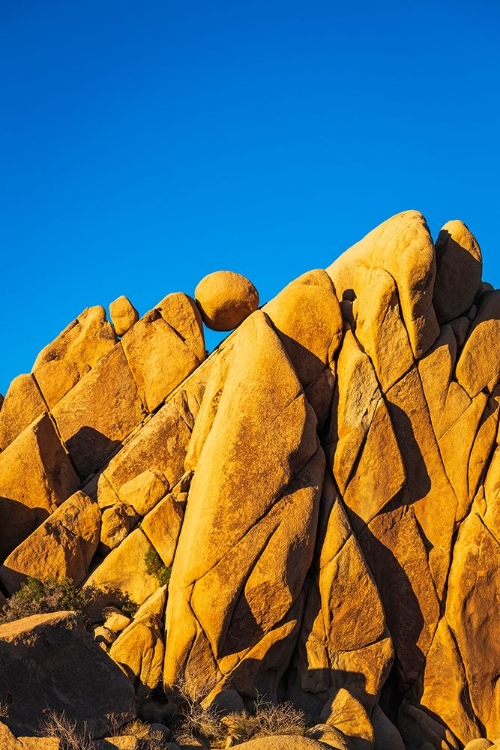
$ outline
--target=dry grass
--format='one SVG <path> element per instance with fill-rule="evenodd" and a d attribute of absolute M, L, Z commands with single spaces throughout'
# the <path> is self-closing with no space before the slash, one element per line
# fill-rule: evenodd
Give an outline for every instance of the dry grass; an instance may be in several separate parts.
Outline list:
<path fill-rule="evenodd" d="M 167 741 L 160 730 L 153 730 L 150 725 L 137 719 L 121 727 L 115 736 L 134 736 L 140 741 L 139 746 L 141 750 L 164 750 L 167 745 Z"/>
<path fill-rule="evenodd" d="M 257 738 L 278 735 L 290 735 L 301 736 L 305 734 L 307 728 L 304 714 L 288 702 L 277 704 L 265 701 L 260 697 L 254 702 L 253 713 L 233 713 L 226 716 L 221 719 L 228 735 L 232 737 L 235 744 Z"/>
<path fill-rule="evenodd" d="M 94 750 L 95 746 L 85 721 L 80 729 L 77 726 L 77 722 L 67 718 L 64 713 L 60 714 L 52 710 L 47 710 L 47 715 L 40 728 L 43 737 L 51 737 L 59 739 L 61 750 Z"/>
<path fill-rule="evenodd" d="M 40 732 L 43 737 L 51 737 L 59 739 L 61 750 L 95 750 L 96 746 L 85 722 L 79 730 L 76 721 L 69 720 L 63 713 L 59 714 L 54 711 L 50 710 L 40 728 Z M 165 750 L 167 743 L 163 733 L 159 730 L 153 730 L 151 726 L 139 720 L 135 720 L 119 728 L 115 726 L 113 736 L 133 736 L 139 740 L 139 750 Z"/>
<path fill-rule="evenodd" d="M 234 746 L 251 739 L 277 735 L 291 735 L 300 736 L 306 733 L 307 727 L 304 714 L 288 702 L 276 704 L 264 700 L 258 695 L 251 712 L 246 711 L 225 715 L 213 707 L 203 708 L 202 701 L 205 695 L 194 698 L 192 686 L 188 692 L 183 685 L 175 687 L 180 700 L 178 716 L 172 728 L 175 740 L 180 744 L 187 744 L 194 739 L 202 742 L 208 747 L 223 746 L 226 740 L 230 737 Z"/>
<path fill-rule="evenodd" d="M 217 710 L 210 707 L 205 709 L 202 705 L 202 701 L 210 693 L 210 686 L 205 686 L 203 690 L 199 690 L 196 684 L 183 680 L 175 685 L 174 692 L 178 705 L 178 711 L 173 721 L 172 728 L 175 741 L 182 745 L 194 740 L 199 740 L 208 746 L 222 742 L 227 734 L 224 725 L 220 722 L 221 717 Z"/>

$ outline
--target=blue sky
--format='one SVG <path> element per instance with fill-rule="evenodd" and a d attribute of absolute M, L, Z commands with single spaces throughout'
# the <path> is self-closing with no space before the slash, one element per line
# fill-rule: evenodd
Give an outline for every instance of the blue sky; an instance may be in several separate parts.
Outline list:
<path fill-rule="evenodd" d="M 367 2 L 304 1 L 135 0 L 0 0 L 0 166 L 1 328 L 0 393 L 16 374 L 29 371 L 39 350 L 87 306 L 108 303 L 126 293 L 142 314 L 172 290 L 191 293 L 202 276 L 217 269 L 235 270 L 252 278 L 265 302 L 302 271 L 325 266 L 371 228 L 398 211 L 415 208 L 424 212 L 434 236 L 447 219 L 462 218 L 476 235 L 484 252 L 484 279 L 500 286 L 497 226 L 499 203 L 500 145 L 500 5 L 496 0 Z"/>

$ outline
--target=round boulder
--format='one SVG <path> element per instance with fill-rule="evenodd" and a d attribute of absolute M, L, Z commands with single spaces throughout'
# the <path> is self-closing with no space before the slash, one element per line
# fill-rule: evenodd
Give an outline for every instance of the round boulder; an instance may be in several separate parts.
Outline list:
<path fill-rule="evenodd" d="M 227 271 L 217 271 L 208 275 L 201 280 L 195 291 L 195 298 L 200 308 L 204 323 L 210 329 L 218 331 L 228 331 L 233 329 L 259 307 L 259 295 L 253 284 L 246 278 L 238 273 Z"/>

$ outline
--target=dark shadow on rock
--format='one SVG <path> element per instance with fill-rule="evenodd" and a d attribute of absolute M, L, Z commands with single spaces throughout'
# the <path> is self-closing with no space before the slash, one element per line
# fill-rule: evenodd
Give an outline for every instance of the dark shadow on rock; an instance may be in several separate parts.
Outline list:
<path fill-rule="evenodd" d="M 88 595 L 89 599 L 84 611 L 85 617 L 93 624 L 103 624 L 105 619 L 102 613 L 103 608 L 110 606 L 117 608 L 124 614 L 130 617 L 134 616 L 140 605 L 133 601 L 127 593 L 115 587 L 101 585 L 103 586 L 88 586 L 84 588 Z"/>
<path fill-rule="evenodd" d="M 357 538 L 366 561 L 374 577 L 384 608 L 388 628 L 393 639 L 396 655 L 395 663 L 398 676 L 400 690 L 404 691 L 417 679 L 425 665 L 425 657 L 417 644 L 425 623 L 420 605 L 407 574 L 391 549 L 380 541 L 366 525 Z"/>
<path fill-rule="evenodd" d="M 113 440 L 91 427 L 83 426 L 70 439 L 66 441 L 66 446 L 81 479 L 82 480 L 86 479 L 89 475 L 100 468 L 117 448 L 121 446 L 121 441 Z"/>
<path fill-rule="evenodd" d="M 296 373 L 303 387 L 306 388 L 320 375 L 327 365 L 327 363 L 318 357 L 308 349 L 295 339 L 284 333 L 277 327 L 273 326 L 287 352 Z M 309 323 L 314 326 L 314 320 Z"/>
<path fill-rule="evenodd" d="M 30 507 L 16 500 L 0 497 L 0 560 L 3 562 L 9 554 L 41 524 L 49 515 L 49 511 L 41 507 Z"/>
<path fill-rule="evenodd" d="M 405 411 L 389 400 L 386 401 L 387 406 L 403 462 L 407 481 L 407 485 L 411 501 L 413 502 L 426 496 L 430 490 L 431 486 L 430 478 L 427 471 L 424 459 L 414 433 L 411 421 Z"/>

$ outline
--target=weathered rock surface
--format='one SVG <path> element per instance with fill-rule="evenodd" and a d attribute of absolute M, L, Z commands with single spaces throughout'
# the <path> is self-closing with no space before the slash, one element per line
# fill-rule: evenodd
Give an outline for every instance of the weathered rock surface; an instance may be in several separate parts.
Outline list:
<path fill-rule="evenodd" d="M 246 278 L 240 274 L 228 271 L 218 271 L 210 274 L 202 279 L 197 286 L 195 292 L 195 298 L 201 311 L 203 322 L 210 328 L 217 331 L 228 331 L 234 329 L 259 307 L 259 295 L 253 284 Z"/>
<path fill-rule="evenodd" d="M 156 307 L 162 317 L 192 351 L 200 363 L 205 360 L 206 354 L 202 317 L 198 306 L 193 298 L 183 293 L 171 293 L 164 298 Z"/>
<path fill-rule="evenodd" d="M 135 717 L 135 707 L 133 690 L 130 682 L 109 658 L 94 642 L 74 613 L 60 612 L 46 615 L 37 615 L 0 626 L 0 701 L 8 707 L 8 722 L 10 727 L 20 733 L 35 733 L 46 716 L 44 711 L 48 707 L 76 722 L 80 729 L 85 721 L 94 736 L 101 737 L 110 733 L 114 719 L 121 724 Z"/>
<path fill-rule="evenodd" d="M 86 309 L 50 344 L 43 349 L 36 358 L 33 369 L 35 375 L 42 364 L 56 360 L 65 360 L 75 363 L 79 369 L 87 366 L 93 368 L 104 355 L 111 350 L 116 342 L 116 337 L 112 327 L 106 319 L 106 313 L 103 307 L 95 306 Z"/>
<path fill-rule="evenodd" d="M 500 736 L 500 436 L 500 293 L 481 281 L 481 251 L 471 232 L 459 220 L 446 223 L 434 246 L 422 214 L 409 210 L 388 220 L 339 257 L 326 271 L 314 270 L 294 281 L 259 312 L 257 293 L 248 280 L 225 271 L 209 275 L 196 290 L 197 303 L 185 294 L 170 294 L 141 319 L 121 328 L 111 310 L 119 343 L 101 308 L 90 308 L 39 355 L 33 373 L 12 384 L 0 414 L 0 432 L 9 444 L 0 455 L 0 550 L 7 559 L 0 570 L 1 584 L 12 593 L 25 575 L 67 575 L 102 593 L 89 609 L 97 638 L 126 673 L 142 706 L 153 700 L 156 687 L 182 688 L 209 707 L 233 693 L 240 708 L 260 694 L 271 700 L 289 699 L 317 724 L 310 737 L 258 738 L 240 747 L 335 747 L 339 750 L 449 750 L 491 746 Z M 201 320 L 217 330 L 237 329 L 207 360 Z M 132 620 L 130 602 L 141 605 Z"/>
<path fill-rule="evenodd" d="M 133 621 L 114 642 L 109 653 L 112 659 L 120 666 L 135 686 L 136 692 L 140 692 L 141 697 L 159 685 L 162 676 L 164 655 L 163 627 L 161 619 L 151 614 L 144 614 Z"/>

